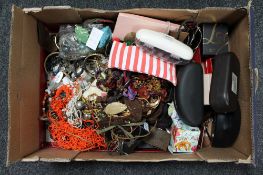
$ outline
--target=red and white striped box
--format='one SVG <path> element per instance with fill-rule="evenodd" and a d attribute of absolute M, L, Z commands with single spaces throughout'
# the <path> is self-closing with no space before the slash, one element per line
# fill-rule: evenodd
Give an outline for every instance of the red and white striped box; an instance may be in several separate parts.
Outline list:
<path fill-rule="evenodd" d="M 124 43 L 118 42 L 119 41 L 114 41 L 111 49 L 108 66 L 110 68 L 115 68 L 134 72 L 143 73 L 164 79 L 169 81 L 175 85 L 175 87 L 177 82 L 176 75 L 176 67 L 174 63 L 166 62 L 163 60 L 157 57 L 146 52 L 141 48 L 137 46 L 128 46 Z"/>

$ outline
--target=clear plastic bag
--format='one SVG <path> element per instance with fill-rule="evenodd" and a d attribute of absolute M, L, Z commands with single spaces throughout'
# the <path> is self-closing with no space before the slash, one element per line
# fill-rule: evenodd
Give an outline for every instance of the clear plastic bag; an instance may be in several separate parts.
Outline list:
<path fill-rule="evenodd" d="M 60 26 L 59 32 L 58 35 L 59 39 L 58 43 L 59 49 L 59 56 L 64 59 L 71 60 L 76 60 L 84 58 L 91 54 L 96 53 L 100 53 L 104 54 L 106 49 L 107 44 L 111 41 L 111 38 L 112 32 L 110 27 L 105 25 L 101 23 L 96 23 L 99 21 L 93 20 L 87 20 L 81 25 L 64 25 Z M 89 36 L 91 32 L 94 27 L 103 31 L 103 34 L 98 45 L 96 50 L 93 50 L 87 46 L 86 47 L 86 43 L 88 40 Z"/>
<path fill-rule="evenodd" d="M 60 48 L 59 52 L 59 56 L 64 59 L 75 60 L 85 57 L 93 51 L 84 44 L 77 41 L 76 34 L 74 33 L 67 33 L 63 35 L 62 35 L 59 40 L 59 44 Z"/>

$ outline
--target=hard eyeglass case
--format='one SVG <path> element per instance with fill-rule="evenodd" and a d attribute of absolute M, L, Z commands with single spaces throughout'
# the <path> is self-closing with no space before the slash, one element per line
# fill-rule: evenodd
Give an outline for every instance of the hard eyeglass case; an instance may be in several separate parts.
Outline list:
<path fill-rule="evenodd" d="M 224 113 L 217 114 L 214 118 L 213 123 L 213 129 L 212 146 L 215 147 L 229 147 L 233 145 L 235 141 L 238 136 L 240 130 L 241 118 L 241 113 L 239 105 L 237 103 L 237 109 L 235 112 L 227 113 L 224 114 Z"/>
<path fill-rule="evenodd" d="M 177 76 L 178 83 L 176 88 L 175 91 L 175 104 L 178 113 L 184 123 L 194 127 L 194 126 L 198 126 L 202 123 L 204 115 L 203 94 L 203 70 L 201 65 L 196 63 L 190 63 L 187 65 L 183 66 L 179 68 Z"/>
<path fill-rule="evenodd" d="M 146 29 L 140 29 L 136 34 L 136 45 L 140 46 L 141 47 L 148 52 L 149 52 L 169 62 L 172 62 L 176 64 L 180 64 L 182 65 L 187 63 L 192 59 L 193 55 L 193 51 L 190 47 L 176 39 L 164 33 L 154 31 Z"/>
<path fill-rule="evenodd" d="M 237 99 L 238 95 L 238 89 L 240 70 L 240 65 L 238 59 L 235 54 L 231 52 L 227 52 L 227 53 L 220 54 L 213 58 L 213 70 L 211 84 L 210 93 L 209 98 L 210 104 L 214 110 L 218 113 L 232 112 L 236 110 L 237 109 L 238 101 Z"/>

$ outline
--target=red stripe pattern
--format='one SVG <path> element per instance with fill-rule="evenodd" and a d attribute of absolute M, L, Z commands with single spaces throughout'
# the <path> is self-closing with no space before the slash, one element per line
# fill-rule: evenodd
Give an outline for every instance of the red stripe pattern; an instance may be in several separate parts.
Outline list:
<path fill-rule="evenodd" d="M 110 68 L 117 68 L 123 70 L 131 71 L 136 72 L 143 73 L 164 79 L 165 79 L 171 82 L 175 85 L 176 85 L 176 71 L 175 64 L 169 62 L 165 62 L 165 61 L 155 56 L 151 55 L 144 51 L 139 47 L 135 46 L 127 46 L 125 45 L 127 44 L 116 41 L 114 41 L 111 49 L 108 66 Z"/>

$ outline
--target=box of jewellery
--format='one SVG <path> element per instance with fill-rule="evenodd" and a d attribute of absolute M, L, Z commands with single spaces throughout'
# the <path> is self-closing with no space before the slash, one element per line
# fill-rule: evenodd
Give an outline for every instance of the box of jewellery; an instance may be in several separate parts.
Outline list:
<path fill-rule="evenodd" d="M 255 163 L 253 134 L 254 110 L 253 104 L 256 82 L 254 71 L 253 51 L 250 47 L 251 36 L 250 19 L 250 7 L 238 8 L 208 8 L 193 10 L 185 9 L 131 9 L 116 11 L 92 9 L 80 9 L 67 6 L 52 6 L 36 8 L 20 8 L 13 5 L 12 10 L 10 45 L 8 92 L 8 134 L 7 165 L 17 161 L 28 162 L 40 161 L 53 162 L 92 161 L 135 162 L 189 161 Z M 199 51 L 203 43 L 202 36 L 206 36 L 202 29 L 202 24 L 216 24 L 226 24 L 228 28 L 228 41 L 229 51 L 235 54 L 240 64 L 240 73 L 237 82 L 239 86 L 236 96 L 240 110 L 222 114 L 207 103 L 204 104 L 204 93 L 208 97 L 210 87 L 213 94 L 219 85 L 213 84 L 213 79 L 203 87 L 203 78 L 202 67 L 205 56 Z M 157 36 L 153 36 L 142 45 L 137 42 L 137 32 L 149 29 L 163 36 L 164 40 Z M 170 62 L 172 53 L 191 55 L 183 65 L 177 62 Z M 197 65 L 201 76 L 185 71 L 179 71 L 190 65 Z M 179 92 L 175 88 L 183 83 L 181 77 L 185 77 L 185 87 Z M 233 131 L 231 136 L 224 128 L 223 124 L 232 122 L 227 131 Z M 178 111 L 177 120 L 181 122 L 174 124 L 172 114 Z M 199 113 L 191 112 L 197 104 L 203 112 Z M 176 41 L 176 46 L 165 44 L 167 40 Z M 214 68 L 217 74 L 226 69 L 218 67 Z M 232 70 L 232 65 L 225 62 L 224 66 Z M 125 26 L 131 26 L 128 31 L 118 25 Z M 165 43 L 156 48 L 155 42 Z M 235 113 L 239 113 L 239 120 L 235 120 Z M 129 18 L 129 24 L 121 18 Z M 175 104 L 180 100 L 188 103 Z M 217 128 L 211 131 L 207 132 L 208 128 Z M 201 86 L 196 87 L 191 81 Z M 149 22 L 142 24 L 143 19 Z M 214 126 L 208 127 L 207 122 Z M 220 81 L 226 81 L 224 76 Z M 142 38 L 146 34 L 140 33 Z M 224 59 L 223 56 L 215 59 Z M 175 28 L 172 32 L 167 30 Z M 182 96 L 182 92 L 187 95 Z M 203 144 L 204 139 L 207 144 Z"/>

